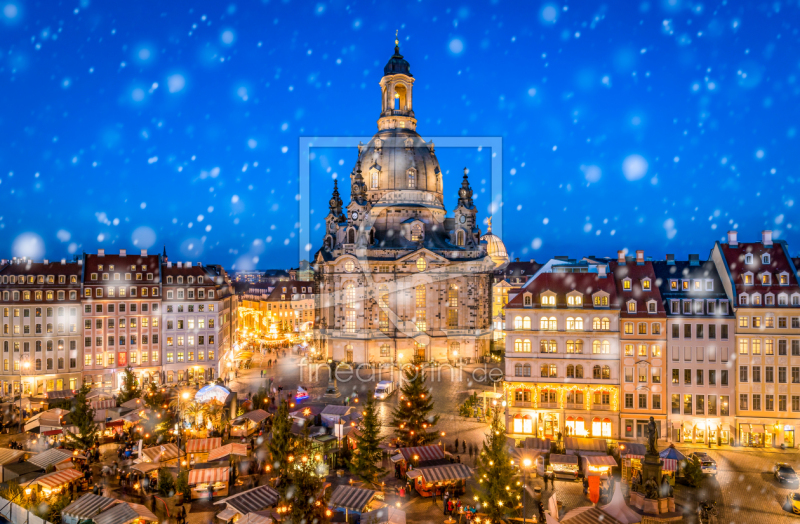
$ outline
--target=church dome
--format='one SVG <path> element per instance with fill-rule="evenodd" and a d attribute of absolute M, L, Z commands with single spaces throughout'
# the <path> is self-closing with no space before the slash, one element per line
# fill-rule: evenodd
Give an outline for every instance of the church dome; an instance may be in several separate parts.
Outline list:
<path fill-rule="evenodd" d="M 399 46 L 396 45 L 395 49 L 395 53 L 389 60 L 384 68 L 384 75 L 402 74 L 409 76 L 413 76 L 410 72 L 410 65 L 399 52 Z"/>
<path fill-rule="evenodd" d="M 425 141 L 416 131 L 406 128 L 392 128 L 379 131 L 367 144 L 360 146 L 359 158 L 368 201 L 374 202 L 382 200 L 407 197 L 428 205 L 442 205 L 442 174 L 434 149 L 434 145 Z"/>
<path fill-rule="evenodd" d="M 487 233 L 480 238 L 481 242 L 486 244 L 487 254 L 495 263 L 496 267 L 499 267 L 509 261 L 507 250 L 502 240 L 491 232 L 491 223 L 490 221 Z"/>

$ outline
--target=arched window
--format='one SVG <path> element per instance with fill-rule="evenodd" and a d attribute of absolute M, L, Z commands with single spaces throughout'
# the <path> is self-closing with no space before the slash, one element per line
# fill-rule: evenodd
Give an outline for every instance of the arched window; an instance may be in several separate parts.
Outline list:
<path fill-rule="evenodd" d="M 602 379 L 606 380 L 610 380 L 610 368 L 608 365 L 604 365 L 602 369 Z"/>
<path fill-rule="evenodd" d="M 557 365 L 555 364 L 550 364 L 549 369 L 550 377 L 553 378 L 557 377 Z"/>
<path fill-rule="evenodd" d="M 345 332 L 355 332 L 356 326 L 356 297 L 354 282 L 350 281 L 345 284 L 344 291 L 345 315 Z"/>
<path fill-rule="evenodd" d="M 575 374 L 575 378 L 583 379 L 583 369 L 582 365 L 577 365 L 576 367 Z"/>
<path fill-rule="evenodd" d="M 531 330 L 531 322 L 530 317 L 526 316 L 523 319 L 522 323 L 523 329 Z"/>
<path fill-rule="evenodd" d="M 457 233 L 456 238 L 456 244 L 459 246 L 464 246 L 465 242 L 465 235 L 463 230 L 459 230 Z"/>
<path fill-rule="evenodd" d="M 610 354 L 610 342 L 608 341 L 603 341 L 602 344 L 602 353 L 605 354 Z"/>
<path fill-rule="evenodd" d="M 35 364 L 35 368 L 37 371 L 42 369 L 42 360 L 40 359 L 36 359 Z"/>
<path fill-rule="evenodd" d="M 556 317 L 550 317 L 548 321 L 548 330 L 557 330 L 557 322 Z"/>
<path fill-rule="evenodd" d="M 522 364 L 518 364 L 515 364 L 515 376 L 522 376 Z"/>
<path fill-rule="evenodd" d="M 753 297 L 753 305 L 760 305 L 761 303 L 761 296 L 758 294 L 754 294 Z"/>
<path fill-rule="evenodd" d="M 570 364 L 570 365 L 567 366 L 566 373 L 566 377 L 569 378 L 574 378 L 574 366 Z"/>
<path fill-rule="evenodd" d="M 572 317 L 568 317 L 566 320 L 566 329 L 569 330 L 574 330 L 575 328 L 575 319 Z"/>
<path fill-rule="evenodd" d="M 64 307 L 58 307 L 57 310 L 57 314 L 60 318 L 60 316 L 64 316 L 65 312 L 65 311 Z"/>
<path fill-rule="evenodd" d="M 576 354 L 582 353 L 583 349 L 583 340 L 577 340 L 573 341 L 568 339 L 567 344 L 567 353 L 571 353 Z"/>
<path fill-rule="evenodd" d="M 576 317 L 575 320 L 575 330 L 583 330 L 583 321 L 582 317 Z"/>
<path fill-rule="evenodd" d="M 548 318 L 546 317 L 542 317 L 540 320 L 540 330 L 547 330 L 548 328 Z"/>
<path fill-rule="evenodd" d="M 355 242 L 355 229 L 351 227 L 348 231 L 348 238 L 347 243 L 352 244 L 356 243 Z"/>
<path fill-rule="evenodd" d="M 638 349 L 638 355 L 641 356 L 647 356 L 647 345 L 645 344 L 639 344 Z"/>
<path fill-rule="evenodd" d="M 592 353 L 594 354 L 598 354 L 601 352 L 601 348 L 600 341 L 596 340 L 595 339 L 592 343 Z"/>
<path fill-rule="evenodd" d="M 524 304 L 524 306 L 531 306 L 532 304 L 532 297 L 529 295 L 525 295 L 523 300 Z"/>
<path fill-rule="evenodd" d="M 416 184 L 416 173 L 415 169 L 411 168 L 407 170 L 407 178 L 408 182 L 407 185 L 408 189 L 414 189 L 417 187 Z"/>
<path fill-rule="evenodd" d="M 557 350 L 556 340 L 540 340 L 540 353 L 555 353 Z"/>
<path fill-rule="evenodd" d="M 599 318 L 595 317 L 592 322 L 592 329 L 595 330 L 600 330 L 601 326 L 601 321 Z"/>
<path fill-rule="evenodd" d="M 601 326 L 602 325 L 601 329 L 604 330 L 610 330 L 610 321 L 608 318 L 604 318 L 603 317 Z"/>
<path fill-rule="evenodd" d="M 514 320 L 514 329 L 522 329 L 522 317 L 518 316 L 516 316 Z"/>
<path fill-rule="evenodd" d="M 58 350 L 60 351 L 64 349 L 65 347 L 64 341 L 63 339 L 59 339 L 57 345 Z"/>
<path fill-rule="evenodd" d="M 598 437 L 601 436 L 602 432 L 602 423 L 600 418 L 596 417 L 592 419 L 592 436 Z"/>
<path fill-rule="evenodd" d="M 378 188 L 378 171 L 374 169 L 371 173 L 371 187 L 374 189 Z"/>
<path fill-rule="evenodd" d="M 526 377 L 530 377 L 531 375 L 531 367 L 529 364 L 525 364 L 523 367 L 523 376 Z"/>
<path fill-rule="evenodd" d="M 423 240 L 423 230 L 421 224 L 413 224 L 411 231 L 411 242 L 418 242 Z"/>
<path fill-rule="evenodd" d="M 53 368 L 53 359 L 51 358 L 47 358 L 46 362 L 47 368 L 47 370 L 52 370 Z"/>
<path fill-rule="evenodd" d="M 601 368 L 598 364 L 593 367 L 593 379 L 601 379 L 602 371 L 601 372 Z"/>
<path fill-rule="evenodd" d="M 46 347 L 47 351 L 52 351 L 53 349 L 53 342 L 52 340 L 48 340 L 46 343 Z"/>
<path fill-rule="evenodd" d="M 63 369 L 64 367 L 64 359 L 63 357 L 59 357 L 58 360 L 58 367 L 59 369 Z"/>

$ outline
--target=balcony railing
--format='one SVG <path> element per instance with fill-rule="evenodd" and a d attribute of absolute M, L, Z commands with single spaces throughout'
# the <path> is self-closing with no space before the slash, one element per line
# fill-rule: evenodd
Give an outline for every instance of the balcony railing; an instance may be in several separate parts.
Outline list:
<path fill-rule="evenodd" d="M 610 404 L 601 404 L 593 403 L 592 405 L 592 409 L 597 410 L 610 410 L 612 409 Z"/>
<path fill-rule="evenodd" d="M 567 402 L 566 404 L 566 408 L 569 409 L 584 409 L 584 404 L 582 403 L 571 403 Z"/>
<path fill-rule="evenodd" d="M 539 405 L 540 408 L 547 409 L 547 408 L 554 409 L 559 407 L 557 402 L 541 402 Z"/>

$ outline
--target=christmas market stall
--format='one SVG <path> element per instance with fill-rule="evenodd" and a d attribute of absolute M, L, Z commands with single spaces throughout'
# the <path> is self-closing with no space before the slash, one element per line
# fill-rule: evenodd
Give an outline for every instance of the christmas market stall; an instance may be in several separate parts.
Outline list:
<path fill-rule="evenodd" d="M 83 474 L 77 470 L 71 468 L 50 473 L 39 477 L 25 485 L 25 494 L 29 495 L 31 489 L 35 486 L 39 486 L 44 497 L 48 498 L 53 494 L 59 493 L 71 483 L 75 482 L 83 478 Z"/>
<path fill-rule="evenodd" d="M 574 437 L 567 437 L 565 440 L 565 451 L 566 455 L 596 456 L 608 455 L 608 446 L 605 439 L 582 438 Z"/>
<path fill-rule="evenodd" d="M 379 492 L 372 490 L 344 485 L 340 485 L 333 491 L 328 504 L 332 508 L 339 508 L 344 510 L 346 516 L 351 512 L 361 514 L 372 510 L 371 504 Z"/>
<path fill-rule="evenodd" d="M 6 469 L 6 466 L 19 463 L 30 456 L 30 452 L 23 450 L 17 450 L 5 448 L 0 448 L 0 482 L 5 482 L 11 479 L 20 476 Z"/>
<path fill-rule="evenodd" d="M 81 521 L 90 520 L 106 510 L 117 504 L 119 501 L 115 499 L 93 494 L 94 493 L 87 493 L 76 500 L 62 510 L 61 515 L 62 524 L 79 524 Z"/>
<path fill-rule="evenodd" d="M 579 474 L 579 461 L 577 456 L 573 455 L 551 454 L 549 458 L 550 466 L 556 477 L 566 480 L 575 480 Z M 543 462 L 544 457 L 540 457 L 539 460 Z"/>
<path fill-rule="evenodd" d="M 101 513 L 92 519 L 95 524 L 142 524 L 145 522 L 157 522 L 157 518 L 148 510 L 142 506 L 137 504 L 127 503 L 120 501 L 120 503 Z"/>
<path fill-rule="evenodd" d="M 636 471 L 641 471 L 646 449 L 646 445 L 635 443 L 625 443 L 620 445 L 620 456 L 622 464 L 622 480 L 630 485 L 632 478 Z"/>
<path fill-rule="evenodd" d="M 214 449 L 209 452 L 207 458 L 207 462 L 212 462 L 227 459 L 231 456 L 248 457 L 248 449 L 246 444 L 230 443 Z"/>
<path fill-rule="evenodd" d="M 98 429 L 100 432 L 100 437 L 103 442 L 107 442 L 113 440 L 119 436 L 122 432 L 125 421 L 119 418 L 121 409 L 116 406 L 116 401 L 112 399 L 99 399 L 90 402 L 91 408 L 95 410 L 94 420 L 98 425 Z"/>
<path fill-rule="evenodd" d="M 194 439 L 187 440 L 185 448 L 189 458 L 189 463 L 191 464 L 207 462 L 209 454 L 212 450 L 216 450 L 222 446 L 222 439 L 219 437 L 212 437 L 214 438 Z"/>
<path fill-rule="evenodd" d="M 687 458 L 671 444 L 671 445 L 658 453 L 663 462 L 662 472 L 662 476 L 667 476 L 669 483 L 674 487 L 676 476 L 681 474 L 683 466 L 686 464 Z"/>
<path fill-rule="evenodd" d="M 53 448 L 33 456 L 28 459 L 28 462 L 35 465 L 43 470 L 47 470 L 51 466 L 55 467 L 60 464 L 67 463 L 67 462 L 71 463 L 73 455 L 70 453 L 63 450 Z"/>
<path fill-rule="evenodd" d="M 158 471 L 161 466 L 159 462 L 143 462 L 131 466 L 130 471 L 139 477 L 139 482 L 142 483 L 147 479 L 147 485 L 152 486 L 157 486 Z"/>
<path fill-rule="evenodd" d="M 279 499 L 279 493 L 269 485 L 263 485 L 244 491 L 223 499 L 214 503 L 216 505 L 225 504 L 225 509 L 217 514 L 217 518 L 227 522 L 235 519 L 237 522 L 241 522 L 243 517 L 251 513 L 265 509 L 276 505 Z"/>
<path fill-rule="evenodd" d="M 362 514 L 361 521 L 366 523 L 383 524 L 406 524 L 406 512 L 394 506 L 385 506 L 385 507 Z"/>
<path fill-rule="evenodd" d="M 227 496 L 229 492 L 230 467 L 216 467 L 218 468 L 196 469 L 189 471 L 188 480 L 188 484 L 191 489 L 191 498 L 192 500 L 222 496 Z"/>
<path fill-rule="evenodd" d="M 246 437 L 254 433 L 261 423 L 270 416 L 267 412 L 262 409 L 255 409 L 237 418 L 230 422 L 231 428 L 230 433 L 231 437 Z"/>
<path fill-rule="evenodd" d="M 457 463 L 450 464 L 416 468 L 407 472 L 406 476 L 413 481 L 414 487 L 419 494 L 424 497 L 429 497 L 435 494 L 441 495 L 446 490 L 450 491 L 451 495 L 458 496 L 464 493 L 466 480 L 472 478 L 474 471 L 465 464 Z"/>
<path fill-rule="evenodd" d="M 141 455 L 136 461 L 140 463 L 160 463 L 160 466 L 178 466 L 179 458 L 186 455 L 173 443 L 166 443 L 168 444 L 159 445 L 143 449 Z"/>
<path fill-rule="evenodd" d="M 409 466 L 414 467 L 430 466 L 450 463 L 445 458 L 444 452 L 440 446 L 433 445 L 423 446 L 398 448 L 396 454 L 391 457 L 391 461 L 399 468 L 400 477 L 404 476 L 409 468 Z"/>
<path fill-rule="evenodd" d="M 616 460 L 612 457 L 607 455 L 603 456 L 580 456 L 581 468 L 586 477 L 595 476 L 599 476 L 602 480 L 606 480 L 610 476 L 612 468 L 617 466 Z"/>

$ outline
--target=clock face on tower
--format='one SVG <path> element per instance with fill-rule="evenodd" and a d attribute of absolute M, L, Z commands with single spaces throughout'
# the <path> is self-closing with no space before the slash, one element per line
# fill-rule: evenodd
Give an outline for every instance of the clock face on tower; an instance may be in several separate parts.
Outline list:
<path fill-rule="evenodd" d="M 460 218 L 460 223 L 462 223 L 462 224 L 466 222 L 466 216 L 462 215 Z"/>
<path fill-rule="evenodd" d="M 352 214 L 352 216 L 353 220 L 357 220 L 359 215 L 357 211 L 354 211 Z"/>

